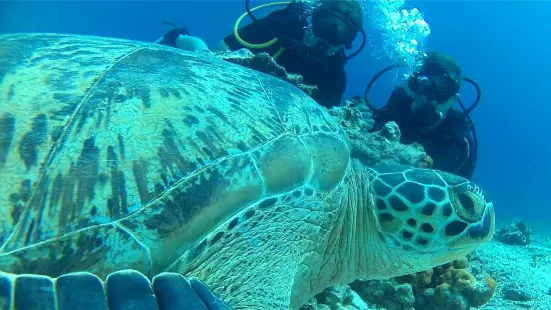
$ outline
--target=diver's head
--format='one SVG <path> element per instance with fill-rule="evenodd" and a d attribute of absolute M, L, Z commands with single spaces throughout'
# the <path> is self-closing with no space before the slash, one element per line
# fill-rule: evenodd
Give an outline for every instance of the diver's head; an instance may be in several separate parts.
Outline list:
<path fill-rule="evenodd" d="M 438 125 L 455 102 L 457 94 L 461 86 L 462 74 L 459 64 L 451 57 L 445 54 L 438 52 L 428 52 L 422 63 L 420 70 L 412 74 L 407 83 L 407 87 L 414 100 L 412 107 L 414 118 L 420 127 L 424 127 L 428 129 L 433 128 Z"/>
<path fill-rule="evenodd" d="M 312 14 L 312 29 L 305 37 L 304 43 L 322 51 L 327 55 L 333 55 L 345 48 L 350 49 L 358 33 L 362 30 L 363 24 L 363 11 L 359 3 L 355 0 L 321 0 L 319 6 L 315 8 Z"/>

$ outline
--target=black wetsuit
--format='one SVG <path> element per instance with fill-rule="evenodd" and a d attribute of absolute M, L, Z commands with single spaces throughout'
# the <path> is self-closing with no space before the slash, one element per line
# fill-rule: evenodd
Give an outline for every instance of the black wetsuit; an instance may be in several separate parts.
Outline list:
<path fill-rule="evenodd" d="M 316 57 L 310 50 L 287 44 L 282 39 L 265 49 L 250 49 L 252 53 L 266 52 L 273 56 L 283 45 L 285 49 L 276 60 L 278 64 L 284 67 L 288 73 L 298 74 L 303 77 L 303 84 L 317 85 L 318 91 L 312 96 L 319 104 L 328 108 L 340 105 L 346 85 L 346 75 L 344 67 L 346 60 L 346 56 L 343 50 L 332 56 L 321 55 Z M 275 11 L 260 20 L 268 27 L 278 33 L 300 42 L 303 40 L 304 30 L 307 24 L 304 4 L 293 2 L 283 9 Z M 252 23 L 239 29 L 239 36 L 248 43 L 259 44 L 267 42 L 274 38 L 273 34 L 264 28 L 260 23 Z M 224 38 L 226 45 L 233 51 L 244 48 L 237 40 L 232 33 Z"/>
<path fill-rule="evenodd" d="M 416 124 L 411 111 L 411 106 L 414 99 L 408 95 L 403 87 L 396 87 L 388 101 L 387 105 L 383 108 L 374 117 L 375 123 L 373 131 L 380 130 L 387 122 L 392 121 L 396 122 L 400 129 L 401 135 L 401 142 L 405 144 L 416 142 L 422 145 L 427 153 L 433 160 L 433 168 L 453 173 L 471 180 L 474 171 L 477 159 L 477 153 L 472 137 L 469 133 L 470 125 L 463 113 L 454 109 L 450 109 L 442 122 L 435 128 L 428 132 L 422 132 Z"/>

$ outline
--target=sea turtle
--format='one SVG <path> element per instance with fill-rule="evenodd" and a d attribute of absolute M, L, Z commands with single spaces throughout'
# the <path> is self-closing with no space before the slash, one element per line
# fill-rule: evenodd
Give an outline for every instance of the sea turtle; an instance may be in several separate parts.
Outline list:
<path fill-rule="evenodd" d="M 61 34 L 9 34 L 0 36 L 0 207 L 0 270 L 12 274 L 34 274 L 56 277 L 85 270 L 104 280 L 109 274 L 126 268 L 139 271 L 150 279 L 163 271 L 176 272 L 201 279 L 233 309 L 295 309 L 328 286 L 363 279 L 387 278 L 421 271 L 465 255 L 493 237 L 494 226 L 493 205 L 476 185 L 461 177 L 440 171 L 397 165 L 366 166 L 351 157 L 348 136 L 326 110 L 294 86 L 270 76 L 206 55 L 192 53 L 158 45 L 121 39 Z"/>

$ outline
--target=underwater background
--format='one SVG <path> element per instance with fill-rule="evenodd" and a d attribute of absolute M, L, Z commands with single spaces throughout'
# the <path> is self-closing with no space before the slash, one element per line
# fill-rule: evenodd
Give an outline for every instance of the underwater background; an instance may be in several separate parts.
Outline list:
<path fill-rule="evenodd" d="M 439 50 L 450 54 L 458 60 L 467 76 L 477 81 L 482 89 L 482 100 L 471 116 L 477 127 L 479 151 L 474 181 L 482 187 L 494 201 L 499 222 L 503 222 L 516 217 L 526 221 L 545 223 L 551 221 L 551 100 L 549 93 L 551 89 L 551 25 L 549 21 L 551 1 L 444 1 L 408 1 L 403 5 L 405 9 L 417 8 L 430 27 L 430 33 L 424 42 L 424 50 Z M 53 32 L 94 35 L 153 41 L 170 29 L 163 20 L 185 25 L 191 33 L 204 39 L 209 46 L 213 46 L 231 31 L 235 21 L 244 11 L 244 2 L 235 0 L 212 1 L 25 1 L 0 1 L 0 33 L 15 32 Z M 363 93 L 367 83 L 381 68 L 392 63 L 393 56 L 375 55 L 374 51 L 394 42 L 371 41 L 361 54 L 347 63 L 348 85 L 343 100 Z M 369 100 L 379 107 L 385 104 L 390 94 L 395 76 L 387 74 L 374 85 Z M 461 92 L 464 102 L 470 106 L 476 95 L 470 84 L 465 84 Z M 366 20 L 366 33 L 376 35 L 382 29 L 370 28 Z M 252 7 L 269 1 L 251 1 Z M 364 1 L 367 8 L 376 1 Z M 264 10 L 269 11 L 279 7 Z"/>

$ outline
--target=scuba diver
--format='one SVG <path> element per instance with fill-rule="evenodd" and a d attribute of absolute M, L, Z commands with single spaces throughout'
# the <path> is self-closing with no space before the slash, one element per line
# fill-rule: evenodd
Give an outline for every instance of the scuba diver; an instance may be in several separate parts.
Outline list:
<path fill-rule="evenodd" d="M 249 0 L 245 0 L 246 12 L 236 22 L 232 33 L 227 36 L 218 44 L 216 51 L 235 51 L 245 47 L 253 53 L 267 52 L 289 73 L 302 75 L 303 83 L 317 86 L 317 91 L 312 97 L 319 104 L 327 108 L 340 105 L 346 85 L 346 78 L 345 65 L 347 60 L 359 54 L 366 43 L 366 35 L 363 29 L 363 12 L 359 3 L 355 0 L 346 1 L 322 0 L 319 5 L 312 10 L 311 17 L 311 27 L 308 26 L 309 7 L 304 3 L 296 1 L 269 3 L 250 9 Z M 158 43 L 189 50 L 199 50 L 206 49 L 206 45 L 201 39 L 191 36 L 184 27 L 175 27 L 157 41 Z M 254 18 L 253 11 L 266 7 L 281 4 L 286 4 L 285 8 L 274 11 L 260 19 Z M 358 32 L 362 34 L 363 38 L 362 47 L 347 57 L 345 50 L 351 49 Z M 254 21 L 239 30 L 239 24 L 247 15 Z"/>
<path fill-rule="evenodd" d="M 367 99 L 368 92 L 376 79 L 390 69 L 400 67 L 395 65 L 383 69 L 371 80 L 366 89 L 364 101 L 374 112 L 374 125 L 372 131 L 379 131 L 387 122 L 394 121 L 401 130 L 401 142 L 405 144 L 416 142 L 422 145 L 426 152 L 433 160 L 433 168 L 449 172 L 471 179 L 474 171 L 477 159 L 477 139 L 475 129 L 469 114 L 480 101 L 480 88 L 473 80 L 463 77 L 459 64 L 452 58 L 444 53 L 436 52 L 429 52 L 423 60 L 419 70 L 410 76 L 406 83 L 395 87 L 386 105 L 382 109 L 377 109 L 371 105 Z M 458 94 L 463 80 L 473 84 L 478 92 L 476 101 L 469 109 L 465 108 Z M 456 101 L 460 104 L 462 111 L 454 109 L 453 105 Z"/>

